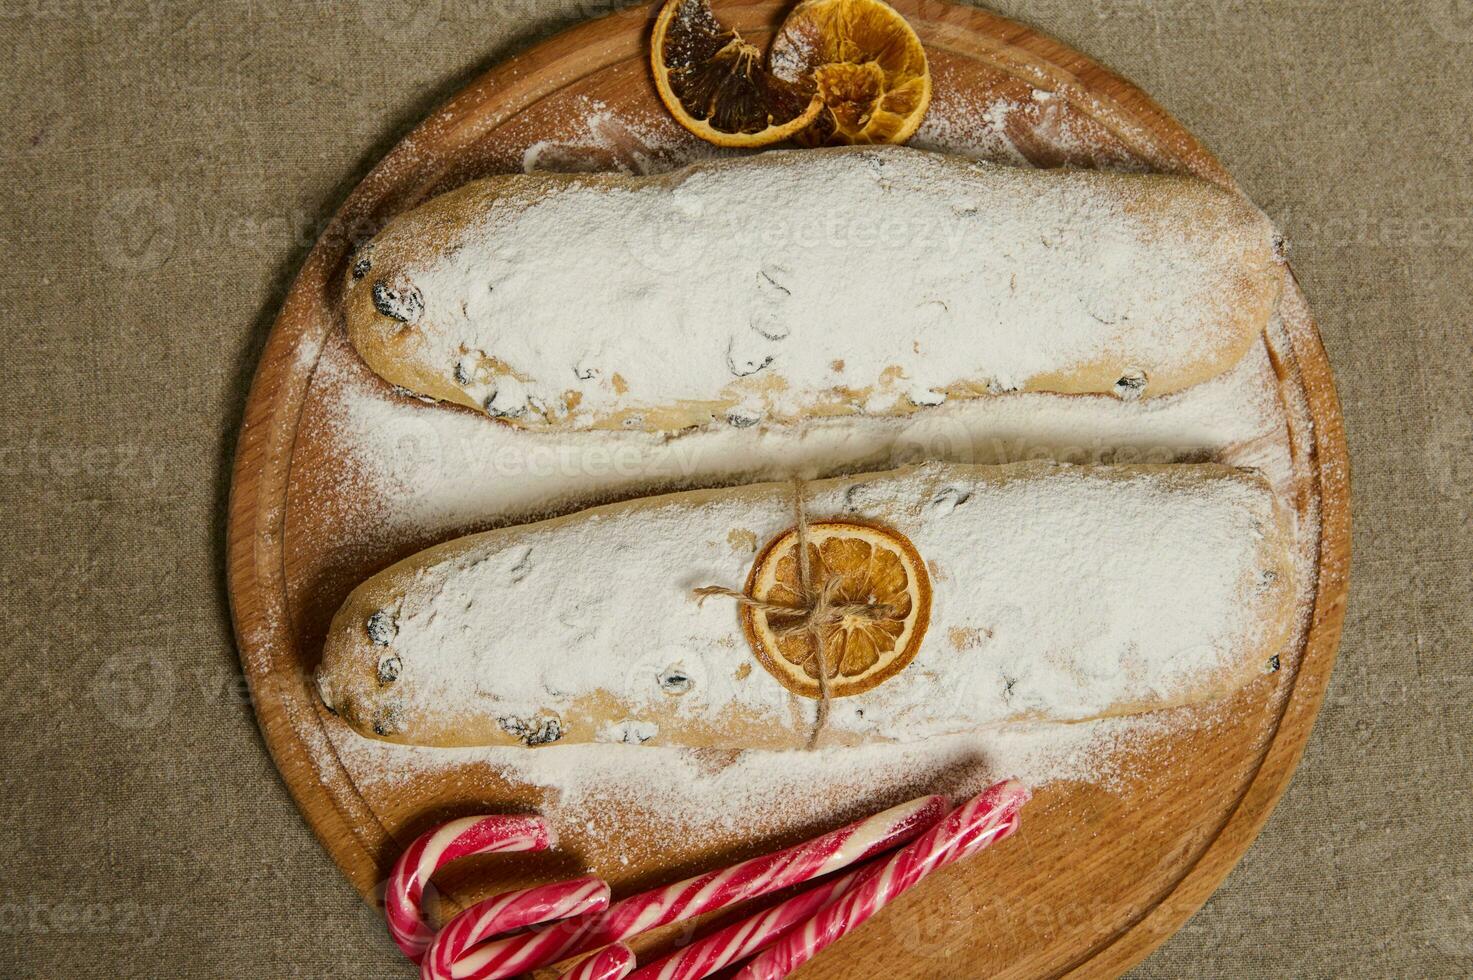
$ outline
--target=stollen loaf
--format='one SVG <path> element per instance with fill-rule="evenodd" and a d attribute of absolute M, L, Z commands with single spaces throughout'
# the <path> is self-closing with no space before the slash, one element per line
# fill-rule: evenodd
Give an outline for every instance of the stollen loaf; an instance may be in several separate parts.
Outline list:
<path fill-rule="evenodd" d="M 545 744 L 604 741 L 736 749 L 803 747 L 820 727 L 818 744 L 909 741 L 1020 720 L 1077 721 L 1195 703 L 1231 693 L 1264 669 L 1287 641 L 1293 618 L 1290 530 L 1271 490 L 1257 474 L 1216 464 L 1100 466 L 1032 462 L 997 467 L 938 464 L 798 484 L 772 483 L 650 497 L 456 539 L 413 556 L 370 578 L 350 595 L 332 622 L 315 680 L 324 703 L 363 736 L 423 745 Z M 783 576 L 794 577 L 792 561 L 769 557 L 797 531 L 799 495 L 811 555 L 810 586 L 837 568 L 860 569 L 828 598 L 833 626 L 850 639 L 826 644 L 828 698 L 813 685 L 801 628 L 764 647 L 786 618 Z M 762 597 L 773 606 L 760 610 L 736 596 Z M 865 620 L 877 607 L 894 622 Z"/>
<path fill-rule="evenodd" d="M 709 425 L 783 424 L 815 416 L 909 414 L 946 401 L 1021 390 L 1112 395 L 1128 399 L 1170 394 L 1229 370 L 1259 336 L 1275 308 L 1284 273 L 1270 221 L 1241 195 L 1192 177 L 1013 168 L 896 146 L 773 152 L 703 161 L 664 175 L 550 174 L 500 176 L 471 182 L 396 218 L 348 260 L 345 299 L 346 330 L 360 355 L 381 377 L 417 395 L 462 405 L 528 429 L 629 428 L 667 433 Z"/>

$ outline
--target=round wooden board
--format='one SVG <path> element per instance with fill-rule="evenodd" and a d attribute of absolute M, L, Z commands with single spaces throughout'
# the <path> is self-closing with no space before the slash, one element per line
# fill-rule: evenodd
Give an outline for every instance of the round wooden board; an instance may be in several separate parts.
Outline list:
<path fill-rule="evenodd" d="M 348 246 L 399 211 L 475 176 L 520 169 L 527 146 L 572 139 L 573 106 L 593 104 L 649 127 L 673 127 L 658 107 L 645 62 L 650 11 L 641 8 L 578 26 L 487 72 L 413 132 L 356 188 L 310 255 L 269 338 L 245 410 L 229 509 L 229 591 L 243 663 L 268 747 L 309 823 L 355 887 L 371 898 L 399 849 L 421 829 L 448 816 L 529 805 L 493 780 L 403 779 L 369 789 L 334 752 L 333 720 L 322 711 L 309 685 L 328 618 L 352 585 L 398 558 L 445 536 L 342 542 L 332 536 L 345 504 L 312 489 L 353 478 L 319 421 L 326 396 L 314 379 L 323 351 L 345 350 L 337 293 Z M 1127 777 L 1106 789 L 1080 781 L 1049 784 L 1030 805 L 1023 831 L 1011 844 L 939 873 L 802 971 L 804 977 L 1113 976 L 1143 958 L 1199 908 L 1256 836 L 1295 769 L 1326 687 L 1343 620 L 1349 557 L 1348 465 L 1341 419 L 1329 366 L 1301 295 L 1289 277 L 1280 340 L 1268 343 L 1283 400 L 1302 409 L 1283 435 L 1295 453 L 1290 501 L 1317 536 L 1305 542 L 1313 572 L 1299 645 L 1284 654 L 1284 669 L 1248 686 L 1208 724 L 1136 751 Z M 1047 140 L 1025 114 L 1007 130 L 1010 143 L 1035 165 L 1137 166 L 1192 173 L 1230 185 L 1233 180 L 1196 140 L 1133 85 L 1038 32 L 979 10 L 924 0 L 895 0 L 928 47 L 939 103 L 982 108 L 999 99 L 1027 101 L 1036 89 L 1054 95 L 1072 120 L 1070 141 Z M 713 841 L 660 841 L 625 864 L 565 837 L 562 858 L 495 868 L 502 882 L 559 875 L 591 863 L 621 890 L 667 880 L 779 842 L 762 835 Z M 786 7 L 778 0 L 737 0 L 718 4 L 719 15 L 760 44 Z M 494 889 L 483 866 L 451 879 L 444 891 L 452 906 Z M 798 826 L 779 836 L 783 840 L 817 828 Z"/>

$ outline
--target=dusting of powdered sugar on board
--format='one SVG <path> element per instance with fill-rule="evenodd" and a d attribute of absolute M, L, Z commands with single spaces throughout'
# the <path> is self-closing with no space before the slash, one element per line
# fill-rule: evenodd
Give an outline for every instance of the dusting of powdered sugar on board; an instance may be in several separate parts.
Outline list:
<path fill-rule="evenodd" d="M 1261 469 L 1284 500 L 1294 500 L 1303 479 L 1310 429 L 1303 403 L 1283 404 L 1275 368 L 1286 346 L 1278 323 L 1239 366 L 1224 376 L 1169 398 L 1127 403 L 1110 398 L 1018 394 L 933 409 L 914 417 L 777 429 L 720 430 L 670 439 L 638 432 L 542 434 L 536 439 L 470 412 L 423 404 L 395 393 L 369 373 L 342 341 L 327 344 L 314 381 L 326 407 L 325 423 L 354 478 L 341 492 L 348 536 L 365 542 L 423 541 L 560 514 L 603 502 L 667 490 L 882 469 L 926 459 L 981 463 L 1043 458 L 1080 462 L 1218 461 Z M 701 751 L 608 744 L 540 748 L 429 748 L 400 746 L 360 737 L 340 723 L 326 726 L 330 744 L 312 745 L 314 755 L 337 758 L 364 793 L 387 792 L 425 780 L 526 789 L 561 832 L 600 833 L 600 814 L 640 800 L 654 843 L 706 827 L 766 833 L 833 819 L 872 799 L 852 787 L 892 786 L 891 798 L 935 790 L 963 793 L 997 776 L 1016 775 L 1035 786 L 1077 780 L 1110 789 L 1129 777 L 1132 753 L 1173 733 L 1217 723 L 1212 707 L 1071 725 L 1027 724 L 906 744 L 801 752 L 744 751 L 716 757 Z M 1062 99 L 1042 90 L 982 102 L 938 89 L 938 97 L 915 145 L 1003 163 L 1062 162 L 1141 169 L 1127 153 L 1083 156 L 1093 137 L 1060 112 L 1049 142 L 1021 124 L 1046 117 Z M 528 145 L 519 160 L 525 170 L 664 172 L 717 151 L 678 131 L 625 119 L 591 102 L 576 137 Z M 1295 541 L 1300 587 L 1311 589 L 1317 527 L 1300 525 Z"/>
<path fill-rule="evenodd" d="M 1013 81 L 1003 86 L 1007 91 L 978 96 L 964 87 L 938 87 L 932 106 L 910 146 L 1018 166 L 1059 166 L 1092 167 L 1124 172 L 1143 172 L 1153 169 L 1121 143 L 1118 137 L 1090 116 L 1072 107 L 1073 100 L 1093 101 L 1087 93 L 1057 91 Z"/>
<path fill-rule="evenodd" d="M 364 787 L 386 791 L 438 770 L 481 771 L 541 792 L 539 809 L 559 830 L 575 828 L 596 840 L 603 834 L 597 816 L 628 809 L 631 798 L 641 805 L 640 822 L 659 834 L 704 829 L 719 832 L 780 832 L 787 825 L 830 822 L 846 810 L 844 800 L 852 794 L 870 795 L 883 786 L 887 802 L 939 791 L 958 797 L 978 792 L 997 779 L 1012 777 L 1036 787 L 1060 780 L 1085 781 L 1111 789 L 1125 779 L 1133 747 L 1144 738 L 1166 735 L 1183 719 L 1195 725 L 1216 723 L 1211 714 L 1179 711 L 1073 725 L 1019 724 L 974 734 L 950 736 L 909 744 L 869 744 L 838 750 L 776 752 L 751 750 L 720 756 L 678 748 L 588 744 L 533 750 L 506 747 L 434 748 L 401 745 L 365 739 L 339 740 L 337 751 Z"/>
<path fill-rule="evenodd" d="M 984 464 L 1049 459 L 1080 463 L 1216 461 L 1259 469 L 1281 491 L 1292 480 L 1292 461 L 1284 438 L 1286 426 L 1267 349 L 1260 343 L 1229 373 L 1173 396 L 1131 403 L 1108 397 L 1020 393 L 950 404 L 911 417 L 813 421 L 802 427 L 717 428 L 669 438 L 642 432 L 545 432 L 536 437 L 468 411 L 427 404 L 398 394 L 366 375 L 351 349 L 338 345 L 319 363 L 317 383 L 328 387 L 330 421 L 366 483 L 366 495 L 381 504 L 374 517 L 385 530 L 439 533 L 525 521 L 614 500 L 669 490 L 879 470 L 926 460 Z"/>
<path fill-rule="evenodd" d="M 617 172 L 633 175 L 649 175 L 671 171 L 696 160 L 743 155 L 743 151 L 714 146 L 683 130 L 625 118 L 599 100 L 583 99 L 578 102 L 574 133 L 562 140 L 539 140 L 526 147 L 521 156 L 522 171 L 528 174 L 543 172 L 566 173 Z"/>

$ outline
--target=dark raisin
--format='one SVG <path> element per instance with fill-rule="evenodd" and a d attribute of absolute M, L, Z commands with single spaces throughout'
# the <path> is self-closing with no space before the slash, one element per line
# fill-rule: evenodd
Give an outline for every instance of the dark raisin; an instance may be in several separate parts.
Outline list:
<path fill-rule="evenodd" d="M 973 494 L 969 492 L 953 487 L 942 490 L 932 498 L 931 507 L 939 516 L 945 516 L 967 502 Z"/>
<path fill-rule="evenodd" d="M 530 720 L 514 717 L 500 717 L 497 722 L 503 731 L 530 747 L 554 743 L 561 739 L 563 734 L 560 722 L 555 716 Z"/>
<path fill-rule="evenodd" d="M 527 406 L 525 402 L 504 407 L 498 403 L 498 397 L 502 393 L 498 390 L 486 398 L 483 403 L 484 409 L 488 415 L 494 418 L 520 418 L 526 414 Z"/>
<path fill-rule="evenodd" d="M 658 675 L 657 681 L 662 690 L 671 695 L 681 695 L 690 691 L 694 687 L 694 682 L 683 670 L 673 666 L 667 668 Z"/>
<path fill-rule="evenodd" d="M 365 246 L 360 252 L 352 267 L 352 277 L 355 281 L 363 279 L 372 268 L 371 254 L 372 246 Z"/>
<path fill-rule="evenodd" d="M 746 428 L 754 426 L 761 420 L 761 415 L 736 408 L 727 414 L 726 421 L 735 428 Z"/>
<path fill-rule="evenodd" d="M 402 660 L 398 655 L 383 657 L 378 664 L 377 676 L 380 684 L 387 684 L 396 681 L 400 675 L 402 668 Z"/>
<path fill-rule="evenodd" d="M 1144 371 L 1132 370 L 1122 375 L 1114 385 L 1114 394 L 1123 400 L 1130 401 L 1140 397 L 1147 385 L 1148 379 Z"/>
<path fill-rule="evenodd" d="M 1268 662 L 1268 672 L 1272 673 L 1281 670 L 1281 660 L 1280 655 L 1275 654 Z"/>
<path fill-rule="evenodd" d="M 398 321 L 406 323 L 413 322 L 423 313 L 424 307 L 423 297 L 417 287 L 410 285 L 400 288 L 392 288 L 381 280 L 374 283 L 372 290 L 372 299 L 377 310 L 382 314 Z"/>
<path fill-rule="evenodd" d="M 391 642 L 397 634 L 397 625 L 391 612 L 385 609 L 381 609 L 371 615 L 366 622 L 366 629 L 371 640 L 375 645 L 386 646 Z"/>
<path fill-rule="evenodd" d="M 634 725 L 626 723 L 620 735 L 620 741 L 626 744 L 643 744 L 654 738 L 655 734 L 638 728 Z"/>
<path fill-rule="evenodd" d="M 404 732 L 402 705 L 393 703 L 379 705 L 379 712 L 372 725 L 373 732 L 380 736 L 392 736 Z"/>
<path fill-rule="evenodd" d="M 551 744 L 560 740 L 563 734 L 559 720 L 555 718 L 548 718 L 543 720 L 536 730 L 529 734 L 524 740 L 526 745 L 533 747 L 541 745 Z"/>

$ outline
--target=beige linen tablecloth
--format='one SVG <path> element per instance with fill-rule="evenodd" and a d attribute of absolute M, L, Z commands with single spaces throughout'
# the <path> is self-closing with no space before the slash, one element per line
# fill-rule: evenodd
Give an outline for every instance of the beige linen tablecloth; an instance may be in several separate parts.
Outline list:
<path fill-rule="evenodd" d="M 223 515 L 236 428 L 255 360 L 286 288 L 322 222 L 373 162 L 428 110 L 490 64 L 593 12 L 583 0 L 330 0 L 3 0 L 3 89 L 5 382 L 0 388 L 0 581 L 3 585 L 0 794 L 0 977 L 409 977 L 406 966 L 303 823 L 267 756 L 244 692 L 223 591 Z M 1384 3 L 1376 0 L 1015 0 L 996 7 L 1053 33 L 1137 81 L 1213 148 L 1286 232 L 1340 383 L 1355 470 L 1355 561 L 1349 619 L 1333 685 L 1300 771 L 1262 836 L 1209 904 L 1135 974 L 1141 977 L 1449 977 L 1473 974 L 1473 760 L 1470 756 L 1473 632 L 1473 10 L 1467 0 Z"/>

